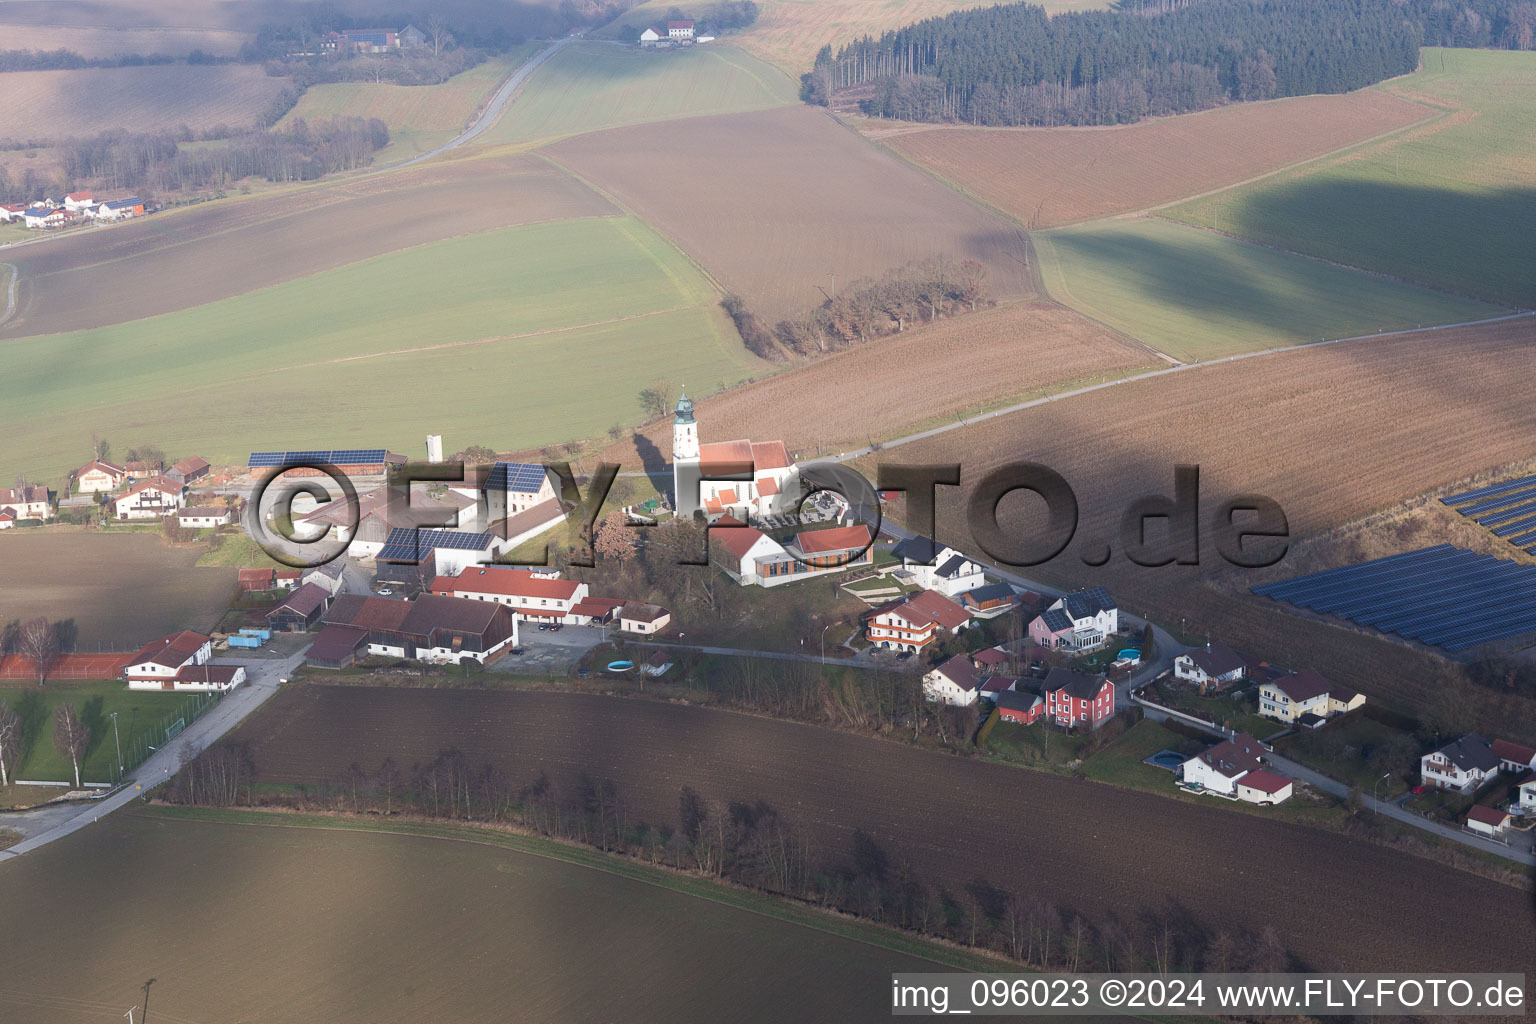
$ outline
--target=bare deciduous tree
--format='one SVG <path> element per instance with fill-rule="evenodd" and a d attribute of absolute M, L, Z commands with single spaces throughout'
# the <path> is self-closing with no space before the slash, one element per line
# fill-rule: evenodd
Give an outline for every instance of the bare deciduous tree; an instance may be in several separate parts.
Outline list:
<path fill-rule="evenodd" d="M 55 708 L 54 721 L 54 741 L 57 749 L 70 758 L 74 770 L 75 788 L 81 788 L 80 762 L 86 752 L 90 738 L 90 731 L 80 720 L 74 705 L 70 703 L 64 703 Z"/>
<path fill-rule="evenodd" d="M 7 704 L 0 704 L 0 786 L 10 786 L 10 770 L 19 751 L 21 739 L 21 717 Z"/>
<path fill-rule="evenodd" d="M 20 626 L 16 641 L 16 652 L 32 660 L 34 664 L 38 685 L 43 686 L 60 653 L 59 638 L 53 624 L 46 617 L 39 617 L 27 621 Z"/>

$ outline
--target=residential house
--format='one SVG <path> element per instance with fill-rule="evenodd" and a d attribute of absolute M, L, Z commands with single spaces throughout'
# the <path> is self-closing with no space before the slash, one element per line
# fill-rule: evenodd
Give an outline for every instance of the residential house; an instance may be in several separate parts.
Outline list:
<path fill-rule="evenodd" d="M 74 220 L 76 215 L 71 211 L 61 208 L 37 207 L 28 209 L 23 215 L 23 219 L 26 226 L 31 229 L 49 229 L 61 227 Z"/>
<path fill-rule="evenodd" d="M 1424 785 L 1464 793 L 1472 793 L 1500 771 L 1500 757 L 1493 752 L 1490 742 L 1476 734 L 1469 734 L 1421 757 L 1421 777 Z"/>
<path fill-rule="evenodd" d="M 8 508 L 0 508 L 0 530 L 13 528 L 16 523 L 17 517 L 15 513 L 12 509 Z"/>
<path fill-rule="evenodd" d="M 1208 642 L 1204 648 L 1182 654 L 1174 660 L 1174 675 L 1176 680 L 1195 685 L 1203 693 L 1221 690 L 1241 681 L 1247 676 L 1249 662 L 1247 658 L 1224 644 Z"/>
<path fill-rule="evenodd" d="M 1045 715 L 1046 705 L 1041 695 L 1027 690 L 1016 689 L 998 693 L 995 702 L 1000 720 L 1025 725 L 1033 724 Z"/>
<path fill-rule="evenodd" d="M 63 198 L 63 207 L 70 211 L 83 211 L 98 204 L 90 191 L 81 191 L 67 194 Z"/>
<path fill-rule="evenodd" d="M 925 696 L 929 701 L 940 702 L 954 706 L 969 706 L 976 703 L 982 680 L 975 668 L 969 655 L 957 654 L 929 671 L 923 677 L 922 685 Z"/>
<path fill-rule="evenodd" d="M 314 583 L 305 583 L 297 588 L 276 607 L 266 614 L 268 629 L 285 632 L 305 632 L 319 622 L 332 596 L 328 589 Z"/>
<path fill-rule="evenodd" d="M 1029 639 L 1037 645 L 1074 651 L 1092 650 L 1104 645 L 1118 629 L 1118 610 L 1116 604 L 1103 587 L 1094 587 L 1070 594 L 1056 601 L 1029 624 Z"/>
<path fill-rule="evenodd" d="M 183 505 L 183 490 L 182 485 L 166 477 L 156 475 L 138 482 L 112 500 L 113 516 L 120 520 L 159 519 L 176 513 Z"/>
<path fill-rule="evenodd" d="M 320 46 L 323 51 L 337 53 L 358 53 L 373 54 L 384 53 L 402 46 L 397 31 L 381 28 L 333 30 L 321 39 Z"/>
<path fill-rule="evenodd" d="M 865 614 L 867 638 L 877 647 L 915 652 L 923 649 L 941 635 L 960 633 L 970 624 L 970 615 L 962 608 L 937 591 L 925 590 L 890 603 Z"/>
<path fill-rule="evenodd" d="M 270 568 L 250 568 L 237 570 L 238 584 L 243 592 L 266 592 L 276 589 L 275 576 L 275 570 Z"/>
<path fill-rule="evenodd" d="M 0 223 L 23 220 L 25 212 L 30 208 L 24 203 L 10 203 L 8 204 L 0 204 Z"/>
<path fill-rule="evenodd" d="M 917 536 L 901 541 L 892 550 L 892 554 L 900 559 L 903 571 L 911 574 L 912 581 L 926 590 L 935 590 L 952 599 L 963 593 L 986 585 L 986 578 L 981 564 L 965 556 L 954 548 L 938 544 L 926 537 Z"/>
<path fill-rule="evenodd" d="M 114 221 L 143 216 L 146 212 L 143 200 L 137 197 L 131 197 L 122 199 L 104 202 L 96 206 L 93 211 L 88 212 L 89 216 L 98 221 Z"/>
<path fill-rule="evenodd" d="M 77 494 L 109 493 L 115 490 L 128 474 L 125 468 L 109 462 L 98 459 L 86 464 L 75 472 L 75 490 Z"/>
<path fill-rule="evenodd" d="M 205 665 L 209 660 L 212 652 L 212 637 L 191 631 L 181 631 L 151 642 L 140 649 L 123 669 L 123 675 L 130 689 L 174 690 L 177 673 L 185 667 Z"/>
<path fill-rule="evenodd" d="M 205 692 L 227 692 L 246 682 L 246 668 L 239 665 L 217 665 L 205 663 L 183 665 L 177 672 L 169 688 L 178 691 Z"/>
<path fill-rule="evenodd" d="M 1001 582 L 981 586 L 963 592 L 959 595 L 958 603 L 974 617 L 981 619 L 990 619 L 995 618 L 1011 610 L 1017 604 L 1017 597 L 1011 585 Z"/>
<path fill-rule="evenodd" d="M 503 605 L 435 594 L 423 594 L 411 601 L 345 594 L 336 598 L 320 618 L 326 625 L 317 638 L 317 645 L 324 639 L 323 656 L 354 656 L 363 644 L 355 632 L 345 635 L 328 627 L 344 626 L 365 632 L 368 654 L 450 664 L 490 661 L 517 643 L 518 625 L 510 610 Z M 346 635 L 356 642 L 350 655 L 340 655 Z"/>
<path fill-rule="evenodd" d="M 276 589 L 287 590 L 294 590 L 300 586 L 303 571 L 299 569 L 274 570 L 274 585 Z"/>
<path fill-rule="evenodd" d="M 509 607 L 518 619 L 541 624 L 548 623 L 577 624 L 585 620 L 574 612 L 575 606 L 588 597 L 589 587 L 583 582 L 549 577 L 518 568 L 473 566 L 465 569 L 456 577 L 439 576 L 431 583 L 430 592 L 480 601 L 493 601 Z"/>
<path fill-rule="evenodd" d="M 1045 699 L 1046 715 L 1059 726 L 1096 728 L 1115 713 L 1115 686 L 1103 676 L 1090 674 L 1057 666 L 1051 669 L 1040 685 L 1040 690 Z"/>
<path fill-rule="evenodd" d="M 1345 687 L 1331 683 L 1313 669 L 1307 669 L 1293 675 L 1274 675 L 1260 682 L 1258 711 L 1261 715 L 1283 722 L 1315 727 L 1330 718 L 1362 706 L 1365 702 L 1365 696 Z"/>
<path fill-rule="evenodd" d="M 191 506 L 179 510 L 176 514 L 178 526 L 184 529 L 212 529 L 233 523 L 234 517 L 233 510 L 227 507 L 209 506 Z"/>
<path fill-rule="evenodd" d="M 1536 750 L 1504 740 L 1493 740 L 1490 746 L 1492 753 L 1499 758 L 1502 772 L 1521 773 L 1536 768 Z"/>
<path fill-rule="evenodd" d="M 54 517 L 49 490 L 45 485 L 24 485 L 16 488 L 0 489 L 0 511 L 9 509 L 17 520 L 35 519 L 46 520 Z"/>
<path fill-rule="evenodd" d="M 211 468 L 209 463 L 203 458 L 196 456 L 190 456 L 177 462 L 167 469 L 163 475 L 185 485 L 190 484 L 208 475 Z"/>
<path fill-rule="evenodd" d="M 651 635 L 663 631 L 670 622 L 671 614 L 667 609 L 655 605 L 640 603 L 627 603 L 618 611 L 620 629 L 632 633 Z"/>
<path fill-rule="evenodd" d="M 1240 733 L 1183 762 L 1181 776 L 1185 785 L 1207 792 L 1260 803 L 1277 803 L 1291 796 L 1291 787 L 1274 781 L 1284 778 L 1264 769 L 1264 748 L 1249 733 Z M 1246 779 L 1247 783 L 1240 793 L 1238 784 Z"/>
<path fill-rule="evenodd" d="M 1536 775 L 1522 781 L 1518 787 L 1518 795 L 1514 804 L 1515 809 L 1524 816 L 1536 815 Z"/>
<path fill-rule="evenodd" d="M 1468 812 L 1465 825 L 1468 831 L 1492 838 L 1502 836 L 1508 827 L 1511 817 L 1508 812 L 1491 807 L 1475 804 Z"/>
<path fill-rule="evenodd" d="M 667 24 L 667 35 L 669 39 L 679 42 L 692 41 L 695 35 L 695 24 L 693 20 L 670 20 Z"/>

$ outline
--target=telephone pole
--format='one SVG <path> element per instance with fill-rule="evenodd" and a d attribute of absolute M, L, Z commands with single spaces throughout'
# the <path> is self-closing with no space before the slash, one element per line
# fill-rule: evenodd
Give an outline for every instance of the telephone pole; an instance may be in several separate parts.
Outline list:
<path fill-rule="evenodd" d="M 150 978 L 144 984 L 143 989 L 145 997 L 142 1009 L 141 1024 L 147 1024 L 148 1018 L 147 1014 L 149 1003 L 150 988 L 155 982 L 156 978 Z"/>

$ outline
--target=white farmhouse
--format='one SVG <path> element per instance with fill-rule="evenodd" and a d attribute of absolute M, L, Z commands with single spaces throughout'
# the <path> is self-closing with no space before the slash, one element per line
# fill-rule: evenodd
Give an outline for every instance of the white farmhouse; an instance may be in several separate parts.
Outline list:
<path fill-rule="evenodd" d="M 183 505 L 183 490 L 182 485 L 164 476 L 156 475 L 139 482 L 112 501 L 114 517 L 120 520 L 159 519 L 176 513 Z"/>
<path fill-rule="evenodd" d="M 923 678 L 923 691 L 928 700 L 956 706 L 969 706 L 977 702 L 981 681 L 969 654 L 958 654 L 925 674 Z"/>
<path fill-rule="evenodd" d="M 1240 733 L 1183 762 L 1181 774 L 1185 786 L 1198 787 L 1201 791 L 1261 804 L 1280 803 L 1294 794 L 1292 780 L 1264 769 L 1262 759 L 1264 749 L 1250 734 Z"/>

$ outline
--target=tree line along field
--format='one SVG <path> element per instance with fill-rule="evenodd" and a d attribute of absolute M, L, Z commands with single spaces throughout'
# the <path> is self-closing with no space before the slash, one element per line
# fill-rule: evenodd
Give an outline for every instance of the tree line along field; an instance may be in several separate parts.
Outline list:
<path fill-rule="evenodd" d="M 710 44 L 669 51 L 649 50 L 593 42 L 570 44 L 548 59 L 527 81 L 496 123 L 476 140 L 481 144 L 524 143 L 614 127 L 795 104 L 796 88 L 785 75 L 730 45 Z M 648 133 L 650 147 L 658 148 L 661 140 L 654 129 Z"/>
<path fill-rule="evenodd" d="M 452 139 L 466 127 L 498 85 L 539 47 L 530 41 L 494 57 L 435 86 L 405 86 L 388 83 L 353 82 L 320 84 L 309 87 L 296 105 L 276 126 L 280 131 L 299 119 L 311 120 L 341 117 L 379 118 L 390 128 L 390 144 L 374 155 L 376 166 L 424 153 Z"/>
<path fill-rule="evenodd" d="M 174 630 L 212 628 L 226 607 L 237 581 L 233 569 L 196 566 L 202 545 L 171 546 L 154 534 L 51 528 L 44 530 L 17 528 L 0 533 L 0 624 L 43 616 L 55 621 L 72 620 L 78 628 L 80 650 L 131 651 Z M 81 453 L 89 452 L 89 430 L 83 427 L 75 441 Z M 75 464 L 86 461 L 84 453 Z"/>
<path fill-rule="evenodd" d="M 716 437 L 781 437 L 802 458 L 853 448 L 1014 401 L 1164 365 L 1152 353 L 1096 323 L 1055 303 L 1035 301 L 1010 303 L 930 325 L 920 325 L 697 401 L 698 415 Z M 918 365 L 942 365 L 946 372 L 928 379 L 922 391 L 897 402 L 890 391 Z M 656 450 L 669 451 L 671 442 L 670 415 L 639 432 Z M 633 468 L 643 460 L 632 437 L 613 446 L 604 456 Z"/>
<path fill-rule="evenodd" d="M 1199 226 L 1214 226 L 1219 216 L 1221 230 L 1272 245 L 1523 308 L 1536 305 L 1536 250 L 1529 242 L 1536 233 L 1536 161 L 1528 141 L 1536 130 L 1536 53 L 1489 50 L 1425 49 L 1419 73 L 1381 85 L 1379 89 L 1440 109 L 1444 114 L 1433 123 L 1328 160 L 1173 208 L 1168 215 Z"/>
<path fill-rule="evenodd" d="M 1160 219 L 1140 218 L 1099 222 L 1032 234 L 1046 288 L 1052 297 L 1180 360 L 1191 362 L 1249 351 L 1435 324 L 1460 323 L 1501 315 L 1508 309 Z"/>
<path fill-rule="evenodd" d="M 13 679 L 0 682 L 0 702 L 21 713 L 27 733 L 24 757 L 7 766 L 15 780 L 73 782 L 73 767 L 68 755 L 58 750 L 53 740 L 55 708 L 72 703 L 83 724 L 91 731 L 90 742 L 81 764 L 81 778 L 84 783 L 116 782 L 117 744 L 120 740 L 126 759 L 145 743 L 158 744 L 164 739 L 167 725 L 192 714 L 192 705 L 210 699 L 205 695 L 132 691 L 120 680 L 80 681 L 51 679 L 41 690 Z M 109 715 L 118 714 L 116 737 Z"/>
<path fill-rule="evenodd" d="M 1509 733 L 1536 741 L 1536 716 L 1528 701 L 1448 691 L 1438 673 L 1436 659 L 1413 648 L 1289 613 L 1245 592 L 1256 575 L 1228 567 L 1215 550 L 1208 520 L 1227 496 L 1265 494 L 1281 504 L 1292 538 L 1307 538 L 1494 467 L 1527 459 L 1536 416 L 1525 382 L 1536 369 L 1536 318 L 1482 326 L 1314 347 L 1178 372 L 1038 407 L 881 453 L 877 458 L 899 464 L 962 462 L 962 488 L 940 488 L 940 533 L 959 548 L 974 546 L 960 503 L 967 488 L 993 467 L 1026 457 L 1061 473 L 1076 493 L 1081 518 L 1071 546 L 1052 562 L 1020 571 L 1059 586 L 1107 585 L 1123 607 L 1168 624 L 1186 619 L 1189 630 L 1297 670 L 1310 667 L 1379 701 L 1419 712 L 1440 712 L 1448 699 L 1495 708 Z M 1172 495 L 1175 464 L 1200 466 L 1201 566 L 1144 568 L 1129 563 L 1120 547 L 1120 517 L 1135 499 L 1147 494 Z M 1007 536 L 1039 542 L 1045 527 L 1041 504 L 1018 497 L 1005 499 L 998 517 Z M 1081 557 L 1107 543 L 1115 549 L 1108 565 L 1090 569 Z M 1225 582 L 1220 593 L 1207 585 L 1218 577 Z M 1402 550 L 1425 545 L 1409 539 Z"/>
<path fill-rule="evenodd" d="M 222 126 L 238 129 L 248 128 L 279 93 L 291 84 L 287 78 L 268 76 L 261 66 L 236 64 L 216 65 L 171 64 L 151 66 L 15 72 L 5 72 L 6 102 L 0 113 L 0 138 L 21 141 L 85 138 L 112 129 L 126 128 L 135 132 L 171 131 L 184 125 L 196 132 Z"/>
<path fill-rule="evenodd" d="M 1150 208 L 1264 175 L 1433 117 L 1436 110 L 1378 88 L 1345 94 L 1304 96 L 1221 107 L 1197 113 L 1152 119 L 1128 125 L 1098 128 L 980 128 L 903 125 L 884 127 L 881 121 L 866 122 L 865 133 L 903 156 L 1012 216 L 1030 229 L 1048 228 Z"/>
<path fill-rule="evenodd" d="M 420 1020 L 602 1020 L 622 1005 L 626 1021 L 659 1022 L 685 1017 L 756 1024 L 785 1020 L 875 1020 L 888 1018 L 890 972 L 938 969 L 932 962 L 586 866 L 474 840 L 286 827 L 281 817 L 266 826 L 177 819 L 153 813 L 122 812 L 0 872 L 0 893 L 11 925 L 0 938 L 0 957 L 10 968 L 0 996 L 0 1015 L 13 1024 L 70 1024 L 98 1020 L 141 998 L 144 979 L 154 976 L 153 1013 L 167 1020 L 280 1020 L 311 1024 Z M 239 956 L 208 957 L 213 949 L 239 949 Z"/>
<path fill-rule="evenodd" d="M 1536 949 L 1520 894 L 1493 882 L 1340 835 L 1080 780 L 936 754 L 900 743 L 781 721 L 683 705 L 580 694 L 309 685 L 286 689 L 240 726 L 234 737 L 250 744 L 260 779 L 277 784 L 336 782 L 354 761 L 373 770 L 388 756 L 404 767 L 454 746 L 475 766 L 495 762 L 514 780 L 533 781 L 542 770 L 561 792 L 574 788 L 582 775 L 617 782 L 630 820 L 677 826 L 678 792 L 687 784 L 714 804 L 765 801 L 808 837 L 815 862 L 835 868 L 851 861 L 854 830 L 866 831 L 894 864 L 954 893 L 980 879 L 1006 891 L 1049 894 L 1068 920 L 1075 913 L 1094 923 L 1171 913 L 1209 928 L 1258 931 L 1273 924 L 1287 948 L 1311 969 L 1405 970 L 1423 957 L 1413 935 L 1434 930 L 1437 959 L 1450 968 L 1485 964 L 1490 930 L 1516 943 L 1499 954 L 1524 963 Z M 1296 901 L 1290 893 L 1304 885 L 1315 897 Z"/>
<path fill-rule="evenodd" d="M 1009 220 L 977 205 L 872 146 L 823 111 L 804 106 L 669 123 L 664 146 L 655 144 L 653 128 L 628 128 L 592 133 L 562 141 L 546 150 L 552 158 L 613 195 L 678 244 L 767 323 L 802 314 L 859 277 L 875 277 L 906 262 L 940 255 L 981 260 L 989 269 L 988 292 L 996 299 L 1017 299 L 1035 295 L 1022 233 Z"/>
<path fill-rule="evenodd" d="M 175 394 L 175 414 L 155 416 L 156 441 L 168 449 L 196 451 L 215 463 L 241 462 L 252 448 L 312 446 L 323 436 L 337 446 L 384 446 L 412 452 L 425 432 L 442 432 L 464 445 L 509 437 L 536 446 L 594 434 L 643 417 L 636 390 L 658 376 L 687 381 L 706 393 L 764 369 L 733 334 L 710 286 L 673 247 L 633 217 L 595 217 L 511 227 L 423 245 L 186 310 L 102 328 L 12 340 L 0 350 L 0 419 L 13 437 L 0 471 L 54 479 L 80 463 L 90 430 L 118 438 L 142 431 L 144 394 Z M 76 411 L 61 422 L 57 409 Z"/>
<path fill-rule="evenodd" d="M 356 180 L 342 180 L 187 208 L 12 250 L 5 259 L 20 271 L 15 315 L 0 325 L 0 337 L 18 337 L 93 328 L 177 311 L 285 283 L 385 254 L 472 233 L 537 222 L 615 214 L 616 208 L 581 183 L 532 157 L 483 156 L 438 162 Z"/>

